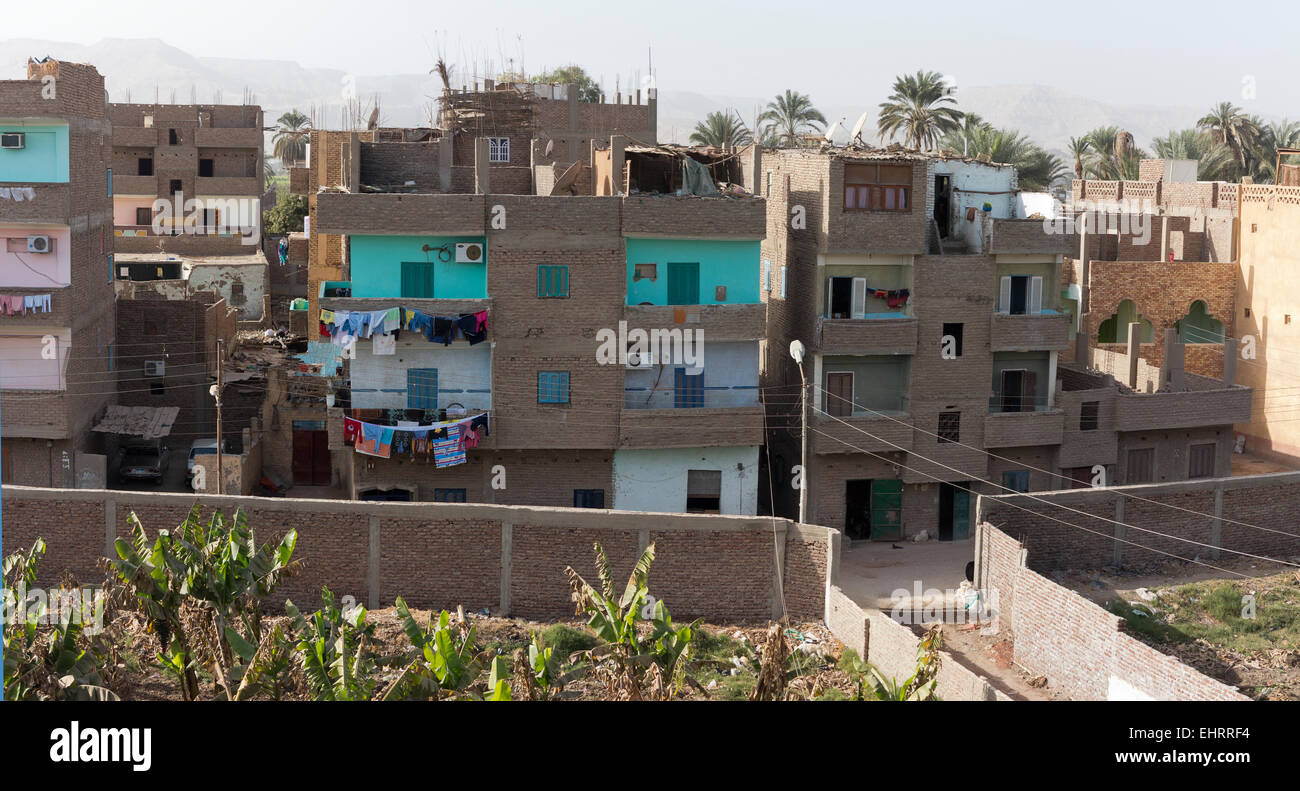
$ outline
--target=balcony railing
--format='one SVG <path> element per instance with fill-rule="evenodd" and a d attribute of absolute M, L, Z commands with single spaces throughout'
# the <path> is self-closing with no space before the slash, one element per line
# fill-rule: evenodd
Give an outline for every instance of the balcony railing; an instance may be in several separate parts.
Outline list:
<path fill-rule="evenodd" d="M 984 446 L 989 447 L 1023 447 L 1061 444 L 1064 431 L 1065 411 L 1058 409 L 1040 409 L 1035 410 L 994 412 L 985 417 Z"/>
<path fill-rule="evenodd" d="M 1068 347 L 1070 318 L 1067 314 L 1053 311 L 1046 311 L 1038 314 L 1018 314 L 994 313 L 991 330 L 990 350 L 994 352 L 1025 350 L 1061 350 Z"/>
<path fill-rule="evenodd" d="M 757 405 L 688 409 L 625 409 L 620 415 L 619 436 L 620 447 L 642 448 L 749 446 L 763 444 L 764 418 L 763 407 Z"/>
<path fill-rule="evenodd" d="M 817 320 L 819 345 L 821 352 L 829 354 L 915 354 L 917 345 L 918 319 L 901 314 L 875 315 L 860 319 L 837 319 L 821 317 Z"/>
<path fill-rule="evenodd" d="M 629 328 L 637 328 L 649 331 L 655 329 L 678 330 L 696 329 L 702 332 L 709 341 L 740 340 L 757 340 L 766 337 L 766 305 L 761 303 L 744 304 L 699 305 L 685 306 L 642 305 L 624 307 L 624 316 Z"/>

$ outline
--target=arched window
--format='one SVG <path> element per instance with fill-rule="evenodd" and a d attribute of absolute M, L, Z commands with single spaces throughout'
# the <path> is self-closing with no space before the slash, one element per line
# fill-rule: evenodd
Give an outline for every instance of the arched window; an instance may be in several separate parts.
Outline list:
<path fill-rule="evenodd" d="M 1101 322 L 1098 333 L 1098 343 L 1126 343 L 1128 339 L 1128 324 L 1135 322 L 1140 323 L 1139 342 L 1144 343 L 1154 342 L 1154 329 L 1152 323 L 1140 315 L 1134 302 L 1126 299 L 1119 304 L 1116 312 L 1109 318 Z"/>
<path fill-rule="evenodd" d="M 1224 324 L 1210 316 L 1206 303 L 1201 300 L 1197 300 L 1192 303 L 1187 314 L 1175 324 L 1177 330 L 1179 343 L 1223 343 L 1225 339 Z"/>

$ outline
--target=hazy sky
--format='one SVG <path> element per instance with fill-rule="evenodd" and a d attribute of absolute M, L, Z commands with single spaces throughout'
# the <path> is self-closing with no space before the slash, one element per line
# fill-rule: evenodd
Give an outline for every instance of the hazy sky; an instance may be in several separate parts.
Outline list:
<path fill-rule="evenodd" d="M 846 102 L 883 95 L 894 74 L 924 68 L 940 71 L 962 85 L 1046 84 L 1109 103 L 1207 107 L 1218 100 L 1229 99 L 1251 112 L 1300 118 L 1300 49 L 1276 32 L 1295 25 L 1293 3 L 1201 1 L 1163 2 L 1092 0 L 1085 3 L 893 2 L 662 2 L 630 5 L 582 0 L 542 3 L 502 0 L 491 2 L 277 2 L 238 0 L 209 3 L 73 0 L 58 4 L 8 2 L 0 20 L 0 39 L 27 37 L 90 44 L 104 38 L 159 38 L 194 55 L 283 59 L 360 74 L 426 73 L 440 50 L 454 63 L 491 60 L 497 69 L 512 59 L 532 71 L 577 61 L 612 89 L 616 73 L 627 83 L 646 74 L 649 49 L 660 88 L 745 96 L 769 96 L 789 87 L 809 93 L 819 102 Z M 1253 98 L 1242 82 L 1253 78 Z"/>

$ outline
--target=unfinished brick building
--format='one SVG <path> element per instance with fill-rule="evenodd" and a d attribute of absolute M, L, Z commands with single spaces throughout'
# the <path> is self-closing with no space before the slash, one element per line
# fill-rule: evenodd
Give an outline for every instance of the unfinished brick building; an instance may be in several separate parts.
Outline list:
<path fill-rule="evenodd" d="M 368 144 L 361 133 L 314 132 L 312 150 L 310 236 L 314 299 L 325 312 L 378 310 L 398 306 L 441 317 L 487 312 L 487 342 L 434 344 L 414 332 L 402 332 L 390 357 L 361 339 L 336 395 L 351 417 L 391 421 L 457 410 L 489 412 L 491 431 L 463 464 L 438 469 L 424 461 L 356 455 L 342 440 L 343 406 L 328 411 L 328 448 L 345 462 L 341 482 L 354 497 L 436 500 L 755 514 L 763 414 L 758 395 L 758 347 L 765 334 L 765 311 L 758 294 L 759 242 L 764 232 L 764 201 L 740 196 L 497 194 L 489 140 L 478 139 L 473 193 L 445 192 L 420 180 L 424 163 L 386 192 L 361 176 L 380 170 L 371 157 L 390 163 L 436 155 L 420 143 Z M 700 332 L 705 361 L 698 364 L 601 358 L 608 332 L 626 349 L 626 332 L 635 329 Z M 313 476 L 306 459 L 295 467 L 295 481 Z M 318 432 L 311 420 L 301 420 L 294 431 Z"/>
<path fill-rule="evenodd" d="M 3 483 L 73 487 L 84 470 L 104 466 L 89 457 L 104 454 L 103 436 L 89 430 L 106 405 L 115 401 L 114 344 L 113 248 L 111 177 L 112 128 L 106 115 L 105 81 L 93 66 L 50 60 L 28 62 L 27 79 L 0 81 L 0 288 L 6 306 L 0 313 L 0 381 L 3 422 Z"/>
<path fill-rule="evenodd" d="M 810 389 L 807 521 L 844 529 L 850 537 L 896 540 L 924 531 L 943 540 L 970 536 L 970 492 L 1026 491 L 1089 485 L 1104 471 L 1105 482 L 1163 481 L 1227 473 L 1233 422 L 1250 413 L 1250 389 L 1153 367 L 1117 382 L 1123 365 L 1106 356 L 1112 370 L 1099 372 L 1058 358 L 1069 346 L 1070 317 L 1060 276 L 1065 256 L 1081 244 L 1077 235 L 1050 232 L 1043 220 L 1019 218 L 1014 168 L 896 149 L 769 152 L 751 171 L 768 204 L 768 231 L 763 246 L 763 297 L 768 305 L 769 337 L 764 364 L 777 511 L 797 512 L 794 466 L 800 462 L 799 370 L 787 349 L 797 339 L 808 349 L 803 367 Z"/>

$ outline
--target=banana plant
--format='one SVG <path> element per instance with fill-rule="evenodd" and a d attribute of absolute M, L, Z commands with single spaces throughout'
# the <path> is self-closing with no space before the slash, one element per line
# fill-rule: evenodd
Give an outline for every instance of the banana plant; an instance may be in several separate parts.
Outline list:
<path fill-rule="evenodd" d="M 100 668 L 107 663 L 109 651 L 84 626 L 93 619 L 103 617 L 103 599 L 90 603 L 77 596 L 68 600 L 61 599 L 57 620 L 46 629 L 41 628 L 42 621 L 48 621 L 49 609 L 45 602 L 35 603 L 17 600 L 13 591 L 25 591 L 36 584 L 38 564 L 46 552 L 46 543 L 38 538 L 27 552 L 18 552 L 4 558 L 0 583 L 5 585 L 3 607 L 12 615 L 4 625 L 4 655 L 3 678 L 5 700 L 115 700 L 119 697 L 105 686 Z"/>
<path fill-rule="evenodd" d="M 309 620 L 291 601 L 285 601 L 285 610 L 293 626 L 297 656 L 313 699 L 336 701 L 370 700 L 377 682 L 375 662 L 367 650 L 376 625 L 368 622 L 366 609 L 359 605 L 340 610 L 335 595 L 326 586 L 321 592 L 322 606 Z"/>
<path fill-rule="evenodd" d="M 489 672 L 486 700 L 509 700 L 511 693 L 509 680 L 510 668 L 504 658 L 480 650 L 476 642 L 476 629 L 467 621 L 462 607 L 453 625 L 449 611 L 443 610 L 435 617 L 431 612 L 427 629 L 418 623 L 403 598 L 397 597 L 395 605 L 414 655 L 400 675 L 382 696 L 385 700 L 408 699 L 434 700 L 458 695 L 473 697 L 467 690 L 481 675 L 486 665 Z"/>
<path fill-rule="evenodd" d="M 109 560 L 118 580 L 133 593 L 136 605 L 160 640 L 159 661 L 165 671 L 179 678 L 184 699 L 198 698 L 198 669 L 205 666 L 213 675 L 219 696 L 232 700 L 249 693 L 242 681 L 248 670 L 247 663 L 265 640 L 260 620 L 263 603 L 283 579 L 297 570 L 299 562 L 292 559 L 297 540 L 297 531 L 290 530 L 277 545 L 259 545 L 243 511 L 238 509 L 230 521 L 218 511 L 204 525 L 200 507 L 196 502 L 184 522 L 173 531 L 161 531 L 151 544 L 137 516 L 130 513 L 131 540 L 116 539 L 117 559 Z M 265 664 L 257 673 L 265 680 L 268 669 L 283 665 L 283 646 L 274 650 L 271 642 L 261 658 Z M 279 681 L 271 681 L 270 688 L 277 688 Z"/>

